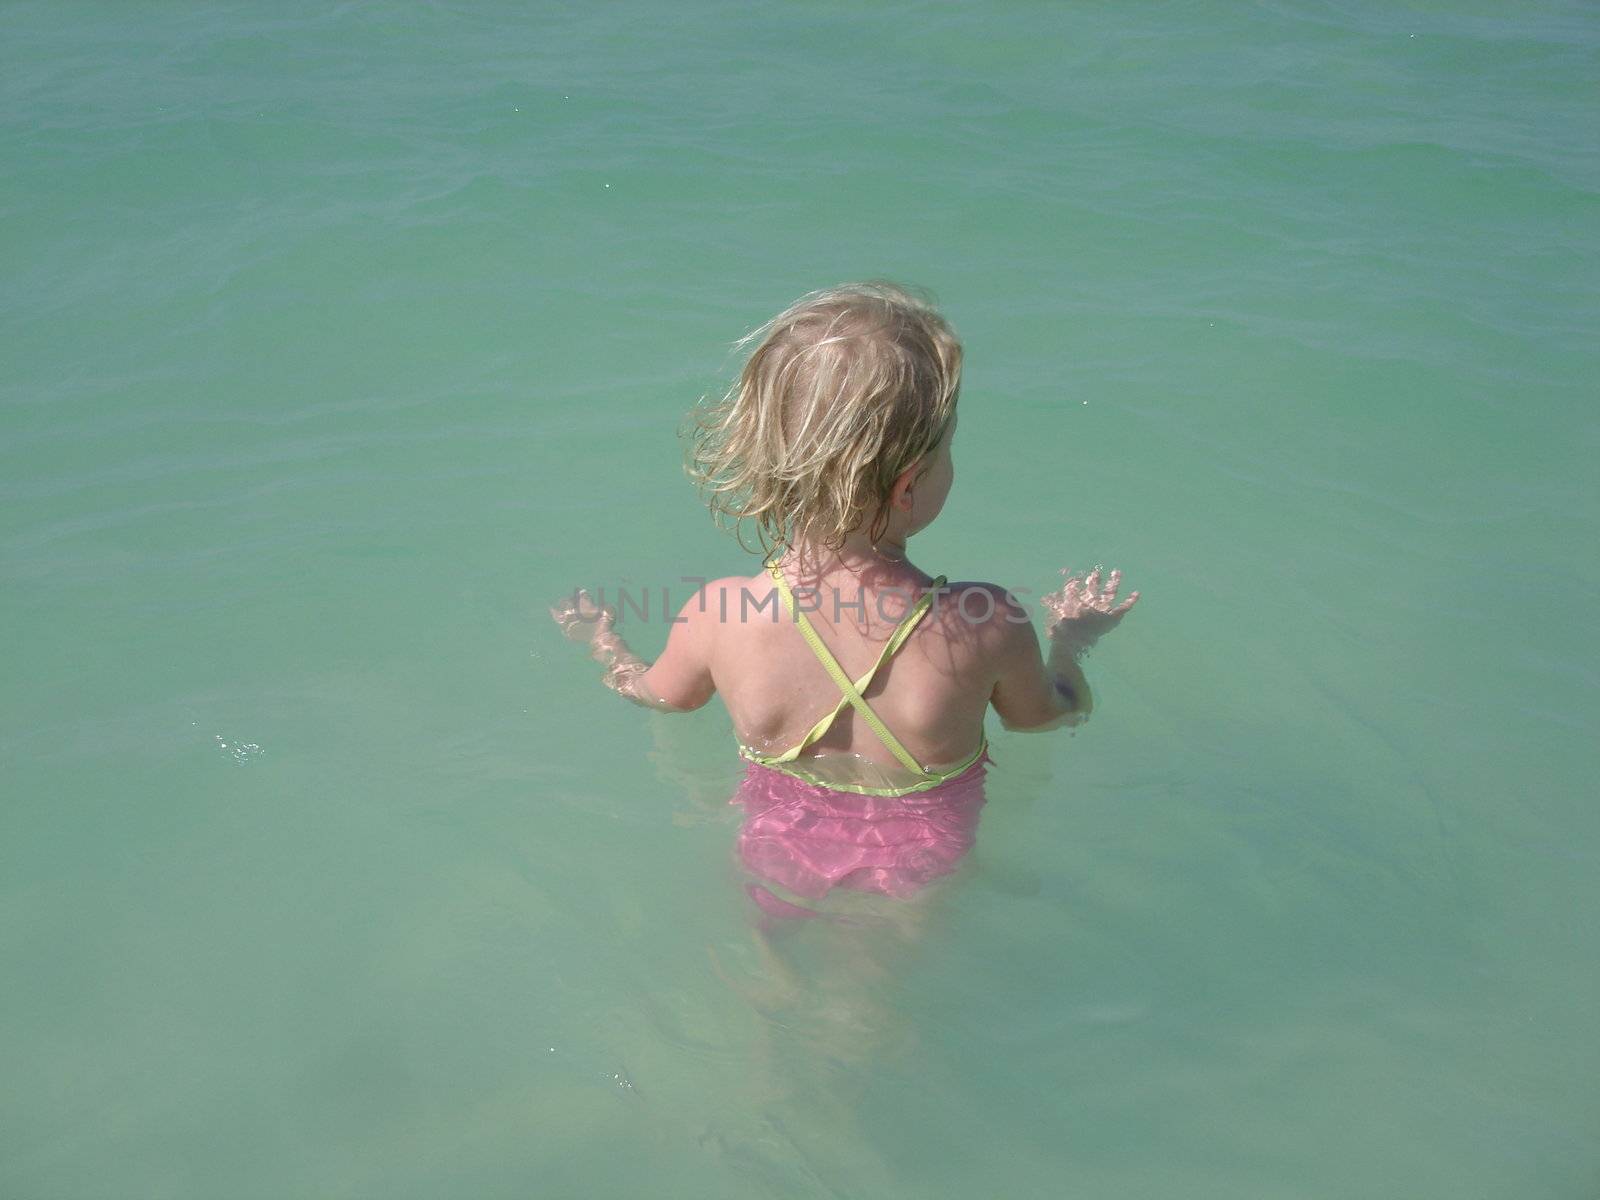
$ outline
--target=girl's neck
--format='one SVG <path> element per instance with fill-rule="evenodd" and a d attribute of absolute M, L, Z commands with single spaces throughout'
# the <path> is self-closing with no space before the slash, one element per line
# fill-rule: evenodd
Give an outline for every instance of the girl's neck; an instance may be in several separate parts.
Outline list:
<path fill-rule="evenodd" d="M 803 579 L 816 579 L 841 571 L 860 578 L 866 583 L 870 579 L 891 579 L 916 570 L 909 561 L 904 540 L 892 534 L 881 536 L 875 541 L 861 531 L 850 533 L 838 550 L 826 548 L 802 539 L 782 553 L 780 561 Z"/>

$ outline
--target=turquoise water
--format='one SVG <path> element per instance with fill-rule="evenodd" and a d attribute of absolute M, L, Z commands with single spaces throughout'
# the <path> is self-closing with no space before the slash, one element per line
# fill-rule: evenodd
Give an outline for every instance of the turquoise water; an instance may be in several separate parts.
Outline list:
<path fill-rule="evenodd" d="M 0 498 L 0 769 L 0 1194 L 9 1197 L 808 1196 L 1591 1197 L 1600 1185 L 1595 769 L 1600 211 L 1600 19 L 1582 3 L 746 6 L 694 1 L 673 6 L 8 4 L 0 13 Z M 797 940 L 798 988 L 772 993 L 729 867 L 734 740 L 720 708 L 665 718 L 617 702 L 544 614 L 572 586 L 658 587 L 755 566 L 708 522 L 681 474 L 673 432 L 689 404 L 724 377 L 732 339 L 811 287 L 880 274 L 932 287 L 968 346 L 955 492 L 912 554 L 927 569 L 1042 592 L 1062 565 L 1118 564 L 1145 599 L 1090 661 L 1098 712 L 1076 736 L 1000 732 L 976 865 L 910 945 Z M 630 618 L 636 647 L 656 654 L 665 626 Z"/>

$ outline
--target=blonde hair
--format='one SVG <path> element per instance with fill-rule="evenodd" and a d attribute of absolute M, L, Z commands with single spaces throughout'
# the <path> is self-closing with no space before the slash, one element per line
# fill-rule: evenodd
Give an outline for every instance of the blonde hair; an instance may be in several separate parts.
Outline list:
<path fill-rule="evenodd" d="M 877 281 L 812 292 L 736 343 L 737 350 L 757 342 L 734 385 L 715 403 L 702 403 L 692 415 L 692 443 L 686 468 L 720 526 L 730 517 L 742 548 L 744 521 L 753 522 L 765 555 L 803 538 L 838 550 L 848 534 L 870 521 L 869 536 L 875 539 L 887 528 L 889 495 L 897 476 L 938 447 L 957 406 L 962 358 L 961 342 L 930 302 L 895 284 Z"/>

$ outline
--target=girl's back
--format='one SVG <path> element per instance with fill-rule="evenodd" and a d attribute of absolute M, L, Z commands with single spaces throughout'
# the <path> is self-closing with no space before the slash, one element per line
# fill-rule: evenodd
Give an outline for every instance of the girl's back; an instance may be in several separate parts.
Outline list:
<path fill-rule="evenodd" d="M 983 742 L 983 720 L 998 676 L 995 587 L 978 583 L 944 584 L 930 599 L 927 613 L 878 669 L 861 696 L 917 763 L 934 772 L 971 760 Z M 774 579 L 765 574 L 717 580 L 707 591 L 718 617 L 710 664 L 716 691 L 722 696 L 741 745 L 764 756 L 780 755 L 802 741 L 815 724 L 841 702 L 842 691 L 782 604 Z M 800 608 L 823 644 L 853 682 L 870 670 L 917 601 L 928 594 L 933 579 L 906 563 L 854 572 L 844 568 L 808 575 L 782 567 Z M 893 789 L 919 781 L 848 702 L 820 738 L 803 751 L 798 761 L 811 775 L 842 783 Z"/>

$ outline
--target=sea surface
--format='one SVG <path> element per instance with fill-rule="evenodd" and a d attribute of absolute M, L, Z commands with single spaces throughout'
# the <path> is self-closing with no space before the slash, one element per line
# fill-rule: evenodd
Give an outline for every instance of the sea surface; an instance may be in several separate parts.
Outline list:
<path fill-rule="evenodd" d="M 8 1200 L 593 1197 L 1581 1200 L 1600 1194 L 1600 811 L 1596 803 L 1600 573 L 1600 9 L 1552 0 L 1109 3 L 463 3 L 3 3 L 0 9 L 0 1195 Z M 622 704 L 546 613 L 577 585 L 652 596 L 622 631 L 653 658 L 693 577 L 757 571 L 757 560 L 712 525 L 681 470 L 681 421 L 738 366 L 732 342 L 806 290 L 870 276 L 931 288 L 967 346 L 955 491 L 911 554 L 926 570 L 1042 594 L 1066 567 L 1119 566 L 1142 601 L 1087 662 L 1098 707 L 1076 734 L 990 733 L 995 764 L 974 864 L 906 930 L 805 929 L 764 950 L 733 872 L 735 741 L 721 706 L 669 717 Z"/>

